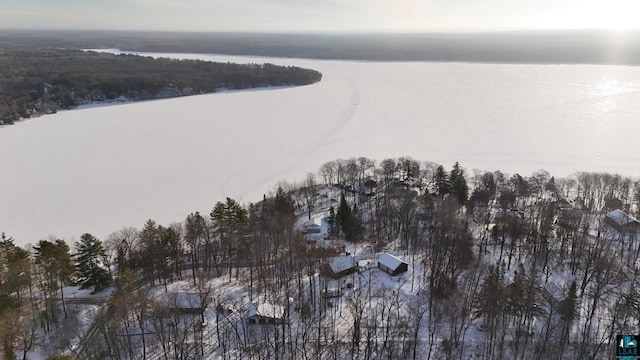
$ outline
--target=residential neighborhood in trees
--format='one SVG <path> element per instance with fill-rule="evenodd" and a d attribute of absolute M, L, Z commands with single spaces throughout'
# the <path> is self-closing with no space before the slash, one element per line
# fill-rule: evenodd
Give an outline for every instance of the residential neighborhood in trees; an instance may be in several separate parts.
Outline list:
<path fill-rule="evenodd" d="M 232 359 L 382 359 L 597 359 L 610 357 L 617 334 L 639 332 L 640 306 L 637 281 L 640 246 L 638 211 L 640 181 L 603 173 L 580 173 L 560 179 L 542 170 L 528 176 L 466 169 L 457 161 L 449 171 L 442 165 L 404 158 L 376 161 L 362 157 L 329 161 L 297 184 L 281 183 L 259 202 L 246 204 L 229 197 L 214 203 L 207 217 L 194 210 L 180 223 L 162 225 L 149 218 L 140 228 L 121 228 L 102 240 L 86 232 L 73 244 L 58 238 L 41 239 L 29 248 L 18 247 L 8 233 L 0 242 L 0 342 L 3 358 L 29 358 L 35 353 L 83 359 Z"/>

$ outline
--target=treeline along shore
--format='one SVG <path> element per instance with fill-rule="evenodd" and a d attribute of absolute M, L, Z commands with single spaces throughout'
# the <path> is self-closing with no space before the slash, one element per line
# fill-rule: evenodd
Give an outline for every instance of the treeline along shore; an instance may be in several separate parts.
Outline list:
<path fill-rule="evenodd" d="M 0 48 L 0 124 L 11 124 L 19 119 L 53 113 L 60 109 L 70 109 L 79 105 L 96 102 L 147 100 L 210 93 L 225 89 L 244 89 L 277 86 L 295 86 L 311 84 L 320 81 L 323 75 L 317 71 L 289 66 L 278 66 L 271 64 L 246 64 L 218 63 L 196 60 L 179 60 L 164 58 L 157 59 L 134 55 L 119 55 L 73 50 L 51 49 L 34 49 L 18 47 Z"/>

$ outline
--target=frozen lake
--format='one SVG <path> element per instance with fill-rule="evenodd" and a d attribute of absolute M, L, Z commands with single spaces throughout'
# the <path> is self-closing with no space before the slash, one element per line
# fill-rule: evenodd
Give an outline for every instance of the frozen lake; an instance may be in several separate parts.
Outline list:
<path fill-rule="evenodd" d="M 170 56 L 238 62 L 267 62 L 312 68 L 323 72 L 322 82 L 304 87 L 231 92 L 68 111 L 22 122 L 0 129 L 0 167 L 3 177 L 0 189 L 0 230 L 14 237 L 19 244 L 33 243 L 52 234 L 71 242 L 87 231 L 101 238 L 125 226 L 141 227 L 149 217 L 163 224 L 182 220 L 192 211 L 208 214 L 214 204 L 229 195 L 246 203 L 258 200 L 281 180 L 298 181 L 326 161 L 363 155 L 379 161 L 387 157 L 405 156 L 442 163 L 448 169 L 457 160 L 467 169 L 498 170 L 526 175 L 543 168 L 558 177 L 578 171 L 604 171 L 640 177 L 640 154 L 635 147 L 640 129 L 640 68 L 623 66 L 482 64 L 452 63 L 330 61 L 174 54 Z"/>

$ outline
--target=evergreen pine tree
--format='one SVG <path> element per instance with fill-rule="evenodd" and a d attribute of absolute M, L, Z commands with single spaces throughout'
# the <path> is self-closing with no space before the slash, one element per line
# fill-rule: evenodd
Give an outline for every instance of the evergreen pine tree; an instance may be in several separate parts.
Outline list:
<path fill-rule="evenodd" d="M 52 295 L 59 291 L 62 301 L 62 307 L 66 317 L 67 313 L 64 301 L 64 293 L 62 290 L 65 285 L 70 282 L 72 276 L 75 270 L 69 250 L 69 246 L 62 240 L 58 239 L 53 242 L 42 240 L 39 241 L 37 246 L 34 247 L 36 259 L 36 263 L 40 268 L 43 275 L 45 284 L 44 289 L 44 294 L 45 300 L 50 299 Z M 52 319 L 55 323 L 55 308 L 48 307 L 46 319 Z M 47 328 L 50 323 L 47 321 Z"/>
<path fill-rule="evenodd" d="M 354 211 L 355 210 L 358 211 L 354 204 L 354 210 L 349 207 L 346 201 L 344 194 L 341 194 L 341 198 L 337 213 L 336 214 L 336 223 L 337 227 L 344 235 L 346 240 L 350 241 L 354 241 L 358 239 L 362 232 L 362 226 Z"/>
<path fill-rule="evenodd" d="M 248 213 L 236 200 L 227 197 L 226 202 L 217 202 L 210 214 L 211 218 L 213 221 L 216 229 L 221 239 L 227 240 L 235 234 L 243 232 L 248 223 Z"/>
<path fill-rule="evenodd" d="M 517 315 L 522 314 L 526 305 L 526 294 L 527 290 L 526 288 L 527 276 L 524 267 L 521 262 L 514 274 L 513 282 L 507 286 L 506 291 L 507 296 L 506 301 L 507 309 L 510 314 Z"/>
<path fill-rule="evenodd" d="M 577 313 L 577 308 L 578 304 L 577 297 L 577 286 L 575 280 L 571 284 L 568 294 L 566 298 L 559 302 L 558 307 L 558 311 L 561 318 L 564 322 L 561 333 L 560 340 L 562 344 L 568 343 L 570 339 L 570 329 L 572 324 L 576 317 Z"/>
<path fill-rule="evenodd" d="M 69 246 L 62 240 L 59 239 L 54 242 L 43 240 L 39 241 L 37 246 L 33 247 L 36 253 L 36 264 L 40 265 L 45 276 L 46 283 L 49 290 L 54 291 L 59 287 L 60 288 L 70 281 L 71 277 L 75 270 L 69 250 Z"/>
<path fill-rule="evenodd" d="M 31 281 L 31 269 L 29 256 L 29 252 L 15 245 L 12 238 L 7 239 L 3 232 L 0 242 L 0 294 L 4 294 L 9 295 L 14 294 L 18 300 L 20 297 L 20 290 L 30 285 Z"/>
<path fill-rule="evenodd" d="M 153 284 L 156 278 L 159 278 L 162 274 L 164 265 L 166 262 L 164 256 L 164 250 L 161 245 L 162 241 L 161 239 L 163 228 L 150 218 L 145 224 L 139 235 L 140 243 L 139 250 L 136 255 L 136 264 L 142 271 L 144 275 L 149 277 Z"/>
<path fill-rule="evenodd" d="M 295 210 L 294 203 L 290 196 L 286 194 L 281 186 L 279 186 L 276 193 L 274 204 L 274 209 L 276 213 L 280 215 L 284 214 L 288 215 L 293 214 Z"/>
<path fill-rule="evenodd" d="M 104 260 L 106 252 L 100 240 L 88 233 L 81 235 L 80 242 L 75 244 L 76 256 L 76 265 L 82 280 L 82 284 L 81 288 L 86 288 L 93 287 L 95 293 L 108 286 L 110 282 L 110 275 L 104 264 Z"/>
<path fill-rule="evenodd" d="M 505 299 L 505 294 L 506 290 L 503 281 L 503 273 L 498 267 L 490 266 L 489 271 L 480 288 L 473 298 L 473 316 L 476 318 L 482 318 L 484 326 L 487 332 L 485 337 L 484 354 L 484 358 L 495 358 L 498 339 L 497 335 L 500 334 L 500 329 L 507 324 L 504 323 Z"/>
<path fill-rule="evenodd" d="M 180 233 L 176 228 L 170 227 L 162 228 L 161 239 L 161 245 L 163 252 L 163 263 L 161 265 L 165 279 L 169 279 L 173 273 L 177 278 L 181 278 L 181 271 L 180 266 L 183 250 Z"/>
<path fill-rule="evenodd" d="M 449 176 L 449 192 L 457 199 L 459 204 L 463 205 L 467 203 L 469 190 L 466 180 L 465 176 L 464 171 L 460 166 L 458 162 L 456 162 Z"/>
<path fill-rule="evenodd" d="M 351 210 L 348 205 L 345 198 L 344 193 L 342 193 L 338 207 L 335 217 L 335 221 L 336 229 L 339 233 L 341 231 L 344 232 L 345 225 L 348 227 L 349 218 L 351 214 Z"/>
<path fill-rule="evenodd" d="M 448 175 L 445 171 L 443 166 L 439 165 L 436 170 L 435 177 L 435 182 L 436 188 L 438 195 L 442 198 L 449 193 L 450 187 Z"/>
<path fill-rule="evenodd" d="M 543 290 L 539 278 L 538 273 L 535 267 L 531 267 L 530 271 L 526 277 L 525 294 L 525 309 L 527 317 L 543 315 L 545 311 L 541 305 L 542 299 L 542 294 Z"/>
<path fill-rule="evenodd" d="M 568 322 L 574 320 L 576 316 L 577 304 L 577 286 L 575 280 L 571 284 L 568 294 L 566 298 L 561 301 L 558 305 L 558 311 L 560 315 L 561 319 Z"/>
<path fill-rule="evenodd" d="M 328 227 L 328 237 L 333 239 L 336 235 L 336 217 L 335 213 L 334 208 L 332 205 L 329 210 L 329 215 L 327 219 Z"/>
<path fill-rule="evenodd" d="M 497 317 L 504 311 L 505 305 L 505 288 L 502 277 L 502 273 L 497 267 L 493 265 L 489 267 L 489 271 L 480 288 L 473 298 L 474 316 L 476 318 L 484 317 L 485 323 L 489 325 L 494 324 Z"/>

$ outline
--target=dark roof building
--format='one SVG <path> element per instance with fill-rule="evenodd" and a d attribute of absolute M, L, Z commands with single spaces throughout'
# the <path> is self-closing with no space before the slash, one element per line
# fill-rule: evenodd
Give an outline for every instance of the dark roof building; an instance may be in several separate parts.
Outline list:
<path fill-rule="evenodd" d="M 400 259 L 388 253 L 384 253 L 379 256 L 378 261 L 378 268 L 384 271 L 393 276 L 403 273 L 408 271 L 408 264 Z"/>

